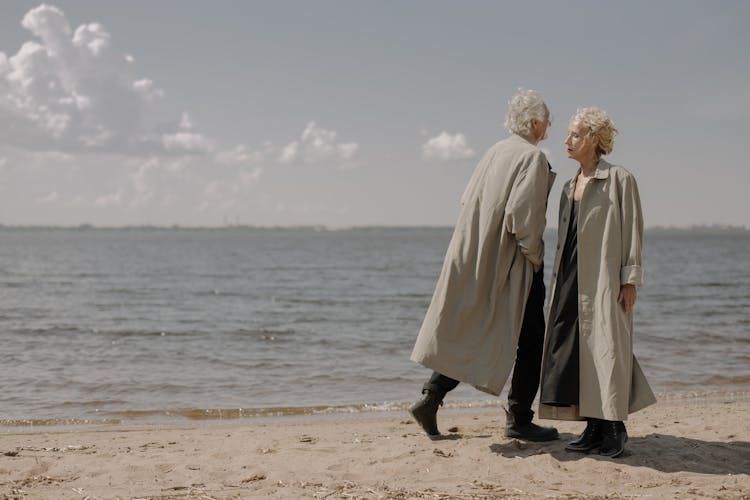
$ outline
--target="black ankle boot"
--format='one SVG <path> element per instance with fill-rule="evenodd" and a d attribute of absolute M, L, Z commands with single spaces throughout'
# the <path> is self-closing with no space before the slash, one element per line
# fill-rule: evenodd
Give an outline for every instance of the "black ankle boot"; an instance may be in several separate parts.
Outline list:
<path fill-rule="evenodd" d="M 599 453 L 600 455 L 613 458 L 620 456 L 624 451 L 624 446 L 628 439 L 626 428 L 622 421 L 612 421 L 602 420 L 602 441 Z"/>
<path fill-rule="evenodd" d="M 587 418 L 587 423 L 586 427 L 579 438 L 569 443 L 565 446 L 565 450 L 570 451 L 586 453 L 598 447 L 602 444 L 602 421 L 594 418 Z"/>
<path fill-rule="evenodd" d="M 506 410 L 506 419 L 505 436 L 509 438 L 513 438 L 539 442 L 555 440 L 559 437 L 557 429 L 553 427 L 542 427 L 531 422 L 521 424 L 517 423 L 512 413 Z"/>
<path fill-rule="evenodd" d="M 409 411 L 413 417 L 420 425 L 427 434 L 432 438 L 441 436 L 437 426 L 436 414 L 445 394 L 436 392 L 431 390 L 423 390 L 423 398 L 410 407 Z"/>

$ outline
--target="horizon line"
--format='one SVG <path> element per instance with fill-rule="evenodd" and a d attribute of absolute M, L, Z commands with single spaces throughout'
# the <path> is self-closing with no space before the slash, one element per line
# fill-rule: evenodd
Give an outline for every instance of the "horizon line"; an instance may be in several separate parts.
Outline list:
<path fill-rule="evenodd" d="M 453 229 L 454 225 L 436 224 L 413 224 L 403 225 L 375 224 L 353 225 L 301 224 L 275 225 L 233 224 L 213 225 L 154 224 L 99 225 L 90 223 L 70 224 L 12 224 L 0 223 L 0 229 L 48 229 L 71 230 L 123 230 L 146 229 L 162 230 L 166 229 L 183 230 L 257 229 L 272 230 L 286 229 L 291 230 L 310 229 L 318 231 L 332 231 L 366 229 Z M 713 223 L 709 224 L 675 225 L 655 225 L 646 227 L 644 231 L 690 231 L 703 230 L 723 232 L 750 232 L 750 228 L 743 224 L 726 224 Z M 555 226 L 545 227 L 545 231 L 558 230 Z"/>

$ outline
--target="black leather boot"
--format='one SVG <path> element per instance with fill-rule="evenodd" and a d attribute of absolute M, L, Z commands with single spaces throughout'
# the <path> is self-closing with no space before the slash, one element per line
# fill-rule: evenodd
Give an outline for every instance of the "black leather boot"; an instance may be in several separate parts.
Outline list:
<path fill-rule="evenodd" d="M 587 423 L 586 427 L 579 438 L 569 443 L 565 446 L 565 450 L 569 451 L 586 453 L 598 447 L 602 444 L 602 421 L 594 418 L 587 418 Z"/>
<path fill-rule="evenodd" d="M 423 392 L 423 398 L 410 407 L 409 411 L 413 417 L 420 425 L 430 438 L 440 437 L 440 433 L 437 426 L 436 415 L 438 408 L 442 405 L 442 401 L 445 394 L 426 389 Z"/>
<path fill-rule="evenodd" d="M 505 409 L 506 417 L 505 437 L 540 442 L 558 439 L 559 435 L 557 429 L 553 427 L 541 427 L 531 422 L 520 424 L 516 423 L 515 419 L 512 413 Z"/>
<path fill-rule="evenodd" d="M 624 446 L 628 439 L 626 428 L 622 421 L 612 421 L 602 420 L 602 442 L 600 448 L 599 454 L 608 457 L 615 458 L 621 455 L 624 451 Z"/>

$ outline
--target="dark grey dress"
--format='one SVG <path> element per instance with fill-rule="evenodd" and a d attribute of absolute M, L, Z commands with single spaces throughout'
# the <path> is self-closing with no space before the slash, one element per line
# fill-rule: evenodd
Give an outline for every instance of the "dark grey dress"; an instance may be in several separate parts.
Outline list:
<path fill-rule="evenodd" d="M 571 207 L 570 222 L 567 233 L 556 284 L 555 293 L 552 303 L 549 318 L 550 325 L 542 367 L 543 376 L 540 399 L 541 403 L 556 406 L 579 405 L 579 322 L 578 299 L 577 254 L 577 230 L 579 202 L 574 201 Z"/>

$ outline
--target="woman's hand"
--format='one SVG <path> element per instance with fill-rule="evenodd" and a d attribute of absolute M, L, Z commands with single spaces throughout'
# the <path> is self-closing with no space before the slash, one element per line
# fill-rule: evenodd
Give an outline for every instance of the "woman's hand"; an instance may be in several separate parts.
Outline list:
<path fill-rule="evenodd" d="M 635 285 L 630 284 L 621 285 L 621 289 L 617 301 L 621 303 L 626 313 L 630 313 L 637 299 L 637 294 Z"/>

